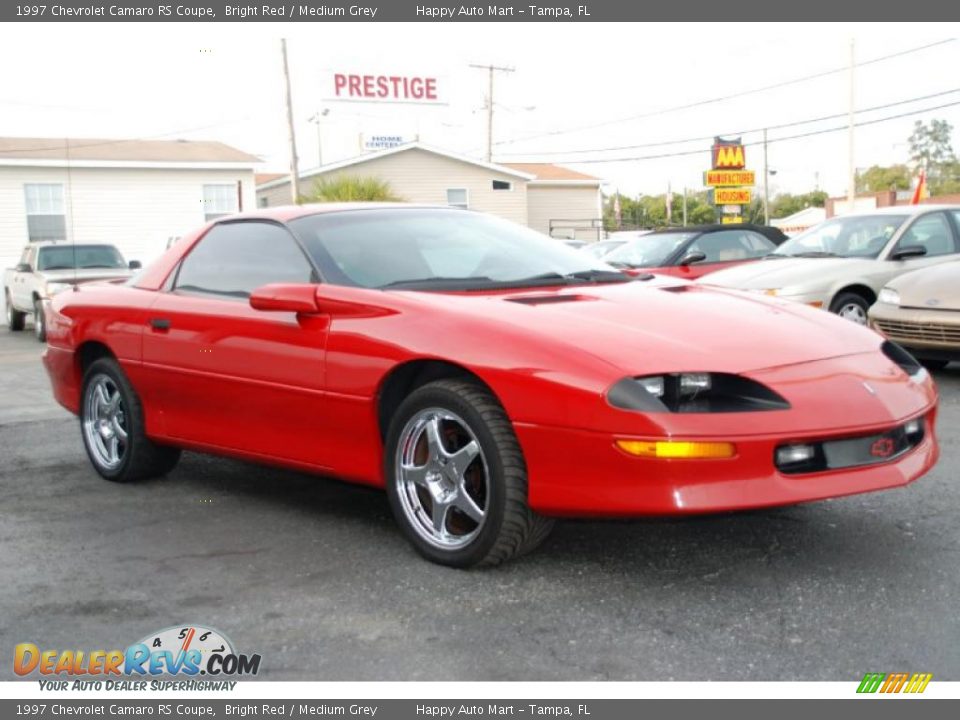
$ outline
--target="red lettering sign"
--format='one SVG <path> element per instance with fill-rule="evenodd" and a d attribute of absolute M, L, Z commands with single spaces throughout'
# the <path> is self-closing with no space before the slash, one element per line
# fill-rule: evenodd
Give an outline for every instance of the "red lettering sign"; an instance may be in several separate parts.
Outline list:
<path fill-rule="evenodd" d="M 333 93 L 327 98 L 333 100 L 352 100 L 378 102 L 409 102 L 436 103 L 440 102 L 440 83 L 438 77 L 339 73 L 333 73 L 332 77 Z"/>

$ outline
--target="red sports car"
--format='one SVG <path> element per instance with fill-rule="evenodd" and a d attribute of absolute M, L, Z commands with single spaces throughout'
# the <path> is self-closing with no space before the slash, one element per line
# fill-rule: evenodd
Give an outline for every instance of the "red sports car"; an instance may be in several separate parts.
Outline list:
<path fill-rule="evenodd" d="M 602 256 L 605 262 L 633 276 L 648 272 L 671 275 L 690 280 L 696 279 L 715 271 L 758 260 L 772 253 L 788 237 L 776 227 L 742 223 L 744 224 L 721 224 L 665 228 L 636 236 L 617 248 Z"/>
<path fill-rule="evenodd" d="M 91 464 L 105 479 L 123 482 L 168 473 L 184 449 L 219 453 L 337 476 L 386 489 L 396 519 L 416 549 L 431 560 L 454 566 L 495 564 L 532 548 L 544 538 L 556 516 L 639 516 L 702 513 L 788 504 L 905 485 L 931 468 L 938 454 L 934 433 L 937 397 L 927 372 L 899 347 L 838 317 L 775 298 L 700 286 L 669 277 L 627 277 L 594 259 L 507 221 L 464 210 L 396 205 L 330 205 L 283 208 L 220 219 L 184 239 L 126 285 L 85 286 L 56 295 L 49 310 L 46 364 L 57 400 L 78 416 Z"/>

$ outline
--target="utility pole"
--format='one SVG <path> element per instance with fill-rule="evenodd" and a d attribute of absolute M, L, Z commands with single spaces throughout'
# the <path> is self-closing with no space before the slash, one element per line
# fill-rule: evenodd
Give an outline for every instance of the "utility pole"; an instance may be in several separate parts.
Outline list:
<path fill-rule="evenodd" d="M 767 137 L 767 129 L 763 129 L 763 171 L 764 181 L 763 192 L 764 224 L 769 226 L 769 175 L 767 150 L 768 146 Z"/>
<path fill-rule="evenodd" d="M 298 171 L 298 163 L 293 116 L 292 99 L 286 41 L 284 37 L 281 41 L 285 85 L 286 103 L 290 150 L 291 188 L 293 204 L 300 204 L 300 185 Z"/>
<path fill-rule="evenodd" d="M 488 71 L 488 89 L 486 101 L 487 119 L 487 129 L 486 162 L 492 162 L 493 132 L 494 98 L 494 71 L 509 73 L 515 72 L 515 68 L 511 67 L 488 65 L 470 64 L 469 67 Z"/>
<path fill-rule="evenodd" d="M 855 91 L 855 41 L 851 37 L 849 52 L 849 95 L 848 118 L 848 212 L 853 212 L 856 198 L 856 174 L 854 152 L 854 113 Z"/>

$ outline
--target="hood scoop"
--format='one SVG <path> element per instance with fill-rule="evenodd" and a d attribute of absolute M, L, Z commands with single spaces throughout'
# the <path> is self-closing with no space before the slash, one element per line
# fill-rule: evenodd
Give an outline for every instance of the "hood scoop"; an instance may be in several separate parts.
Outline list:
<path fill-rule="evenodd" d="M 680 285 L 663 286 L 658 288 L 659 290 L 667 292 L 676 293 L 680 293 L 689 292 L 698 289 L 697 286 L 690 284 L 684 284 Z"/>
<path fill-rule="evenodd" d="M 597 300 L 595 297 L 577 294 L 554 295 L 528 295 L 509 298 L 506 301 L 526 305 L 543 305 L 565 303 L 576 302 L 590 300 Z"/>

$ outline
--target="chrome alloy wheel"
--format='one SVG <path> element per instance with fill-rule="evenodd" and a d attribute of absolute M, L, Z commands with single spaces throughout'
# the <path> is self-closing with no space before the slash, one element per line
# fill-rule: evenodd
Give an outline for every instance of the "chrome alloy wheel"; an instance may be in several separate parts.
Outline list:
<path fill-rule="evenodd" d="M 481 531 L 487 516 L 490 486 L 489 469 L 477 438 L 464 420 L 446 409 L 427 408 L 415 414 L 403 428 L 397 445 L 394 480 L 404 514 L 419 536 L 432 545 L 443 550 L 456 550 L 469 544 Z"/>
<path fill-rule="evenodd" d="M 844 305 L 838 310 L 837 314 L 841 317 L 861 325 L 867 325 L 867 316 L 865 311 L 859 304 L 850 302 Z"/>
<path fill-rule="evenodd" d="M 98 374 L 89 380 L 84 400 L 83 429 L 88 447 L 97 463 L 105 470 L 114 470 L 122 463 L 128 447 L 128 433 L 124 405 L 119 389 L 114 381 L 107 374 Z"/>

